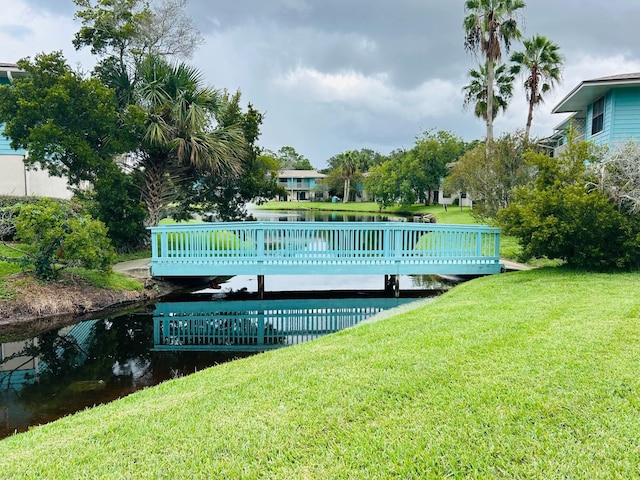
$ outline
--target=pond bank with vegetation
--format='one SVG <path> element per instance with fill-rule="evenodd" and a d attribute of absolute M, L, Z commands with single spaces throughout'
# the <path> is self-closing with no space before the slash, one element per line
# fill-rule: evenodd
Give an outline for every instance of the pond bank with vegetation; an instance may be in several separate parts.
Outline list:
<path fill-rule="evenodd" d="M 169 473 L 174 478 L 439 478 L 443 477 L 556 478 L 631 478 L 637 475 L 640 411 L 635 400 L 640 390 L 637 368 L 640 358 L 637 323 L 640 299 L 628 293 L 640 289 L 638 274 L 591 274 L 560 268 L 545 268 L 482 278 L 459 285 L 430 304 L 375 323 L 362 325 L 315 341 L 224 364 L 147 389 L 107 405 L 100 406 L 0 441 L 0 471 L 9 478 L 161 478 Z"/>
<path fill-rule="evenodd" d="M 3 334 L 21 333 L 48 329 L 94 317 L 96 313 L 106 313 L 151 301 L 182 287 L 171 283 L 152 280 L 146 277 L 130 273 L 126 262 L 114 265 L 114 273 L 103 274 L 78 270 L 64 271 L 57 280 L 52 282 L 41 282 L 28 273 L 15 273 L 1 276 L 0 323 Z"/>

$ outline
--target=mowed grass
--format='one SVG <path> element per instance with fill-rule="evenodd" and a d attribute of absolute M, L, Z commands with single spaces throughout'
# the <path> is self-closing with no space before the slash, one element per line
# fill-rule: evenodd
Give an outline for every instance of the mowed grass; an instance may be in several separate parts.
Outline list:
<path fill-rule="evenodd" d="M 549 268 L 482 278 L 458 286 L 430 304 L 380 322 L 362 325 L 318 340 L 217 366 L 137 393 L 119 401 L 87 411 L 0 441 L 0 472 L 4 478 L 339 479 L 510 478 L 637 478 L 640 472 L 640 276 L 636 274 L 589 274 Z"/>

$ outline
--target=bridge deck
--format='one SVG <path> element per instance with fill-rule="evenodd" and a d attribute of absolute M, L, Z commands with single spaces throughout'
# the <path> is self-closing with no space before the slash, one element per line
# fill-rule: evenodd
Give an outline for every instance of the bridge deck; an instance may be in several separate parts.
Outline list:
<path fill-rule="evenodd" d="M 502 268 L 499 258 L 499 229 L 482 226 L 453 225 L 399 222 L 235 222 L 231 223 L 212 223 L 154 227 L 150 229 L 152 250 L 151 274 L 156 277 L 180 277 L 225 275 L 314 274 L 340 275 L 345 274 L 440 274 L 479 275 L 499 273 Z"/>

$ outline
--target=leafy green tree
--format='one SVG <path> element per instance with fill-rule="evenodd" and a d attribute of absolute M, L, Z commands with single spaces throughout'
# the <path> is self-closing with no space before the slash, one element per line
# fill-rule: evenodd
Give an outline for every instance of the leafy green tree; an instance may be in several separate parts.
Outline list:
<path fill-rule="evenodd" d="M 514 188 L 528 184 L 533 177 L 534 169 L 527 164 L 523 155 L 530 145 L 520 133 L 512 134 L 507 133 L 493 142 L 493 147 L 489 155 L 484 145 L 480 144 L 468 151 L 456 162 L 452 166 L 449 174 L 445 180 L 444 188 L 446 192 L 455 192 L 464 191 L 470 195 L 474 203 L 474 214 L 481 217 L 494 218 L 499 209 L 507 207 L 514 200 Z"/>
<path fill-rule="evenodd" d="M 408 170 L 407 175 L 412 177 L 418 199 L 423 201 L 428 204 L 433 200 L 433 191 L 439 190 L 443 180 L 448 171 L 447 165 L 456 161 L 464 152 L 466 148 L 464 141 L 450 132 L 444 131 L 426 131 L 416 138 L 415 144 L 410 152 L 416 164 Z"/>
<path fill-rule="evenodd" d="M 368 175 L 364 179 L 365 188 L 371 198 L 372 198 L 378 203 L 380 210 L 393 205 L 398 201 L 398 193 L 400 189 L 400 181 L 397 168 L 399 162 L 393 158 L 371 168 Z"/>
<path fill-rule="evenodd" d="M 104 224 L 85 215 L 78 214 L 59 203 L 44 198 L 40 203 L 23 206 L 16 220 L 17 238 L 27 245 L 23 261 L 34 266 L 36 276 L 43 280 L 54 280 L 62 267 L 77 266 L 104 271 L 109 271 L 114 259 L 113 249 L 107 235 L 107 230 Z"/>
<path fill-rule="evenodd" d="M 34 61 L 27 59 L 20 60 L 17 65 L 30 75 L 15 80 L 12 86 L 0 86 L 0 122 L 5 123 L 4 134 L 11 139 L 12 148 L 29 150 L 29 154 L 25 161 L 28 165 L 39 165 L 49 170 L 52 175 L 67 177 L 70 185 L 76 187 L 87 181 L 94 181 L 111 167 L 114 155 L 127 151 L 135 142 L 129 132 L 135 130 L 133 118 L 118 112 L 112 91 L 104 86 L 96 79 L 86 79 L 69 68 L 60 51 L 50 54 L 41 54 L 36 56 Z"/>
<path fill-rule="evenodd" d="M 613 201 L 597 189 L 590 188 L 593 173 L 586 163 L 597 162 L 599 156 L 593 144 L 584 141 L 578 142 L 571 137 L 567 148 L 558 158 L 551 158 L 544 154 L 530 152 L 526 154 L 527 161 L 539 171 L 534 184 L 516 189 L 514 201 L 506 208 L 499 212 L 498 218 L 506 233 L 518 237 L 523 249 L 524 258 L 546 256 L 550 258 L 559 258 L 574 266 L 586 268 L 599 269 L 618 267 L 638 267 L 640 263 L 640 217 L 636 215 L 627 215 L 618 209 Z"/>
<path fill-rule="evenodd" d="M 545 100 L 543 95 L 552 90 L 556 83 L 561 80 L 561 73 L 564 60 L 560 52 L 560 47 L 545 36 L 535 35 L 530 39 L 523 41 L 524 51 L 516 52 L 511 56 L 511 60 L 514 64 L 510 71 L 516 75 L 522 73 L 525 77 L 524 86 L 529 104 L 528 114 L 525 132 L 525 139 L 529 138 L 534 108 Z"/>
<path fill-rule="evenodd" d="M 463 22 L 465 34 L 465 48 L 469 51 L 479 53 L 483 56 L 486 72 L 487 84 L 487 112 L 493 112 L 495 65 L 501 60 L 503 47 L 508 53 L 512 41 L 521 38 L 521 33 L 518 27 L 518 12 L 526 6 L 523 0 L 465 0 L 465 6 L 466 16 Z M 487 132 L 486 139 L 489 143 L 493 141 L 493 115 L 486 115 L 486 122 Z"/>
<path fill-rule="evenodd" d="M 134 174 L 126 174 L 118 165 L 114 164 L 110 173 L 102 176 L 95 181 L 92 189 L 79 192 L 75 197 L 84 201 L 91 216 L 103 222 L 108 230 L 108 235 L 116 250 L 121 252 L 134 251 L 143 245 L 148 236 L 144 223 L 146 216 L 146 208 L 140 197 L 140 190 Z"/>
<path fill-rule="evenodd" d="M 472 69 L 467 73 L 471 81 L 463 88 L 464 96 L 464 104 L 465 108 L 473 104 L 475 117 L 487 120 L 488 108 L 487 94 L 489 89 L 486 68 L 480 64 L 478 70 Z M 513 95 L 513 82 L 515 77 L 508 71 L 504 63 L 496 67 L 494 77 L 492 109 L 494 120 L 500 111 L 505 112 Z"/>

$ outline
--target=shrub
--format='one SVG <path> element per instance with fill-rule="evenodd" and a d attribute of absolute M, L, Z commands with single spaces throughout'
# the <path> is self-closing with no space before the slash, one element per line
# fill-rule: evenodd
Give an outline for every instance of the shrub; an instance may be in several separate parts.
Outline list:
<path fill-rule="evenodd" d="M 16 220 L 17 238 L 27 245 L 26 256 L 21 259 L 22 263 L 34 265 L 36 277 L 43 280 L 52 280 L 56 278 L 60 269 L 69 266 L 80 266 L 108 272 L 115 257 L 103 223 L 86 216 L 79 215 L 72 209 L 48 199 L 42 199 L 38 203 L 23 206 Z"/>
<path fill-rule="evenodd" d="M 516 190 L 514 203 L 499 212 L 499 221 L 505 233 L 518 237 L 523 249 L 523 256 L 527 258 L 543 256 L 562 259 L 573 266 L 595 269 L 618 267 L 632 268 L 640 265 L 640 216 L 624 214 L 603 192 L 589 188 L 591 171 L 586 165 L 596 160 L 597 154 L 587 142 L 570 142 L 566 151 L 557 159 L 542 154 L 526 153 L 529 163 L 538 169 L 538 175 L 533 187 L 523 187 Z"/>
<path fill-rule="evenodd" d="M 95 182 L 93 191 L 86 192 L 81 195 L 91 216 L 102 221 L 106 225 L 108 230 L 107 234 L 115 248 L 120 252 L 129 252 L 134 251 L 141 247 L 148 238 L 148 234 L 144 226 L 146 211 L 145 205 L 140 199 L 140 191 L 132 175 L 128 175 L 115 167 L 109 175 L 105 175 Z"/>

